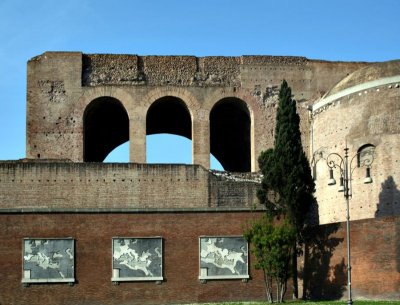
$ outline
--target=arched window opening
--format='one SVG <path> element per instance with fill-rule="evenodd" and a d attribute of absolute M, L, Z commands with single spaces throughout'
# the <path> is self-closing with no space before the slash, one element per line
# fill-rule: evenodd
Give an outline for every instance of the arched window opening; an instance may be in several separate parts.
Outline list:
<path fill-rule="evenodd" d="M 358 167 L 365 166 L 369 166 L 373 158 L 373 155 L 375 150 L 375 146 L 371 144 L 365 144 L 358 149 L 357 154 L 357 163 Z"/>
<path fill-rule="evenodd" d="M 219 101 L 213 108 L 210 114 L 210 151 L 220 163 L 225 170 L 239 172 L 251 172 L 251 139 L 250 135 L 251 129 L 251 121 L 249 111 L 245 102 L 237 98 L 226 98 Z"/>
<path fill-rule="evenodd" d="M 183 101 L 177 97 L 167 96 L 155 101 L 150 107 L 147 113 L 146 122 L 146 155 L 147 163 L 173 163 L 192 164 L 192 127 L 191 116 L 187 107 Z"/>
<path fill-rule="evenodd" d="M 127 112 L 120 101 L 111 97 L 101 97 L 92 101 L 87 107 L 84 114 L 84 162 L 102 162 L 110 152 L 123 143 L 129 141 L 129 120 Z"/>

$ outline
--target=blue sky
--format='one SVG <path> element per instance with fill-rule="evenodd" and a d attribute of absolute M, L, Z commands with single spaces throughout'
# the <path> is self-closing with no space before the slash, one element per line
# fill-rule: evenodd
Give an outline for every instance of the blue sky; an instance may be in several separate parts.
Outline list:
<path fill-rule="evenodd" d="M 400 0 L 297 1 L 240 0 L 203 0 L 199 1 L 181 0 L 130 1 L 50 0 L 35 1 L 17 0 L 0 0 L 0 160 L 25 158 L 26 70 L 26 63 L 29 59 L 46 51 L 81 51 L 85 53 L 120 53 L 146 55 L 194 55 L 198 56 L 217 55 L 233 56 L 246 55 L 287 55 L 304 56 L 311 59 L 351 61 L 382 61 L 400 58 Z M 148 162 L 168 162 L 191 163 L 191 141 L 167 137 L 148 139 Z M 121 154 L 115 158 L 122 161 L 127 158 L 123 148 Z M 160 155 L 169 156 L 175 159 L 161 159 Z"/>

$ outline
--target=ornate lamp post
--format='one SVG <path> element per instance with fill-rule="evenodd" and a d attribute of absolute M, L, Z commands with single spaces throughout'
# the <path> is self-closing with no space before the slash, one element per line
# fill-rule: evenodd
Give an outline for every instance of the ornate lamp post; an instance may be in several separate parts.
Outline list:
<path fill-rule="evenodd" d="M 330 177 L 328 181 L 328 185 L 332 185 L 336 184 L 333 174 L 333 169 L 338 169 L 340 173 L 340 181 L 339 192 L 343 192 L 346 202 L 346 208 L 347 212 L 346 219 L 346 227 L 347 249 L 347 262 L 348 284 L 348 305 L 352 305 L 353 303 L 352 299 L 351 280 L 351 267 L 350 244 L 350 225 L 349 202 L 352 196 L 352 174 L 355 168 L 360 167 L 366 167 L 366 176 L 363 183 L 372 183 L 372 179 L 370 175 L 370 167 L 373 161 L 373 154 L 368 154 L 364 156 L 363 160 L 361 160 L 361 156 L 359 152 L 353 156 L 349 164 L 348 148 L 346 143 L 346 147 L 344 150 L 344 156 L 342 156 L 337 153 L 330 153 L 327 157 L 327 164 L 329 168 Z M 352 163 L 356 157 L 358 164 L 353 165 Z"/>

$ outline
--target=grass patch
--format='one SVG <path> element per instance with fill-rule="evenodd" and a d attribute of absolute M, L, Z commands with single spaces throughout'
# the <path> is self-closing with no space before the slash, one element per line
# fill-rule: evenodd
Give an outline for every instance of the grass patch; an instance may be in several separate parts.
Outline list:
<path fill-rule="evenodd" d="M 340 301 L 288 301 L 284 304 L 297 305 L 337 305 L 341 304 L 346 305 L 348 300 L 344 300 Z M 353 300 L 353 305 L 400 305 L 400 301 L 379 301 L 357 300 Z M 221 303 L 208 303 L 188 304 L 185 305 L 267 305 L 271 303 L 265 302 L 223 302 Z M 278 303 L 272 303 L 275 304 L 280 304 Z"/>

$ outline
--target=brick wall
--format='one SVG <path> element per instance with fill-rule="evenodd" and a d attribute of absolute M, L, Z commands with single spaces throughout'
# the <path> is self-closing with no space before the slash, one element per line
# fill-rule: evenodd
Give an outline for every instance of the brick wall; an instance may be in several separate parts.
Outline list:
<path fill-rule="evenodd" d="M 381 299 L 400 300 L 400 217 L 381 217 L 383 218 L 352 221 L 350 226 L 351 230 L 351 254 L 352 276 L 352 289 L 353 299 Z M 319 239 L 319 246 L 307 247 L 302 262 L 305 268 L 301 274 L 305 291 L 304 294 L 307 298 L 331 300 L 340 299 L 347 299 L 347 271 L 346 222 L 321 226 L 318 233 Z"/>
<path fill-rule="evenodd" d="M 230 177 L 216 176 L 200 166 L 172 165 L 153 165 L 124 163 L 114 164 L 92 163 L 53 162 L 45 162 L 0 162 L 0 209 L 135 209 L 196 208 L 201 209 L 222 207 L 228 205 L 234 208 L 249 208 L 258 203 L 256 196 L 259 180 L 234 179 Z"/>
<path fill-rule="evenodd" d="M 75 162 L 83 162 L 83 117 L 87 104 L 99 97 L 112 97 L 120 101 L 130 117 L 130 161 L 145 163 L 146 114 L 152 103 L 165 96 L 173 96 L 183 100 L 191 115 L 194 163 L 209 167 L 209 118 L 212 107 L 223 98 L 239 98 L 247 104 L 252 120 L 251 158 L 253 171 L 257 171 L 257 157 L 261 151 L 273 146 L 273 138 L 277 90 L 283 79 L 287 80 L 304 113 L 307 114 L 306 107 L 319 97 L 347 74 L 367 64 L 364 63 L 321 62 L 300 57 L 248 56 L 237 57 L 149 56 L 97 54 L 87 55 L 80 53 L 47 52 L 28 61 L 27 108 L 27 157 L 38 159 L 69 159 Z M 306 143 L 309 128 L 307 117 L 302 115 L 302 131 Z M 164 95 L 156 94 L 162 91 Z"/>
<path fill-rule="evenodd" d="M 372 184 L 366 184 L 362 183 L 366 173 L 365 168 L 357 168 L 357 156 L 351 164 L 353 171 L 353 179 L 352 183 L 353 195 L 350 206 L 350 215 L 353 220 L 358 219 L 372 218 L 380 216 L 400 215 L 400 197 L 399 186 L 400 176 L 398 171 L 400 159 L 400 145 L 399 141 L 400 127 L 399 123 L 400 113 L 400 89 L 390 85 L 385 85 L 367 89 L 347 95 L 318 110 L 313 115 L 313 135 L 311 145 L 313 152 L 322 152 L 322 159 L 316 154 L 316 195 L 319 205 L 320 224 L 345 220 L 346 208 L 343 193 L 338 193 L 339 171 L 335 170 L 336 185 L 328 187 L 327 182 L 329 178 L 328 167 L 326 161 L 328 154 L 336 152 L 344 157 L 344 149 L 347 145 L 349 149 L 349 163 L 352 158 L 363 145 L 370 144 L 375 146 L 374 158 L 371 168 Z"/>
<path fill-rule="evenodd" d="M 206 213 L 192 213 L 173 212 L 161 213 L 90 214 L 0 214 L 0 254 L 1 260 L 0 279 L 0 304 L 18 305 L 29 304 L 83 304 L 153 304 L 228 301 L 238 301 L 261 300 L 265 298 L 265 291 L 261 272 L 250 268 L 250 280 L 246 283 L 239 280 L 228 280 L 209 281 L 205 284 L 199 283 L 198 236 L 241 235 L 245 224 L 261 214 L 248 212 Z M 400 218 L 387 217 L 373 220 L 355 221 L 351 223 L 351 234 L 353 299 L 389 299 L 398 300 L 400 296 Z M 308 247 L 305 252 L 306 269 L 301 269 L 300 273 L 306 296 L 315 299 L 346 299 L 347 274 L 346 270 L 347 258 L 346 254 L 345 223 L 320 226 L 319 230 L 320 244 L 317 248 Z M 75 276 L 77 283 L 72 287 L 65 284 L 33 284 L 27 288 L 21 285 L 22 267 L 22 239 L 26 237 L 36 238 L 67 237 L 74 237 L 76 251 Z M 111 284 L 111 239 L 116 236 L 141 237 L 162 236 L 164 241 L 164 280 L 161 285 L 151 282 L 124 282 L 117 286 Z M 254 258 L 250 257 L 250 264 L 254 264 Z M 291 297 L 290 285 L 287 298 Z"/>
<path fill-rule="evenodd" d="M 213 213 L 101 214 L 0 214 L 0 256 L 1 260 L 0 277 L 0 304 L 14 305 L 57 304 L 71 305 L 124 304 L 154 304 L 229 301 L 261 300 L 265 298 L 262 273 L 251 268 L 250 279 L 247 283 L 240 280 L 210 280 L 205 284 L 199 283 L 199 236 L 242 235 L 244 224 L 259 214 L 249 213 Z M 35 284 L 25 287 L 21 284 L 22 268 L 22 239 L 26 237 L 71 237 L 75 239 L 75 277 L 77 282 L 73 287 L 66 284 Z M 135 237 L 162 236 L 164 241 L 164 281 L 159 286 L 154 282 L 121 282 L 119 286 L 111 283 L 111 239 L 116 236 Z M 255 263 L 251 257 L 250 264 Z"/>

